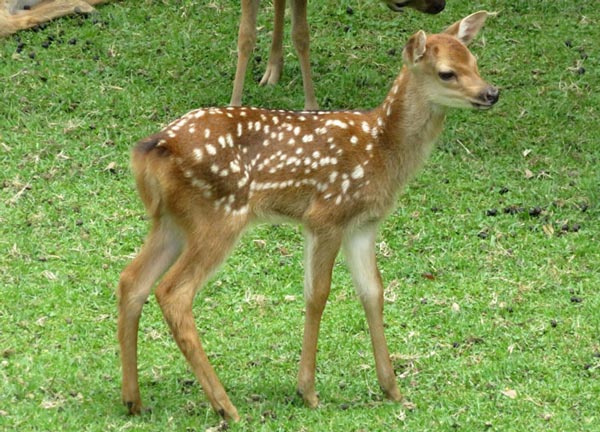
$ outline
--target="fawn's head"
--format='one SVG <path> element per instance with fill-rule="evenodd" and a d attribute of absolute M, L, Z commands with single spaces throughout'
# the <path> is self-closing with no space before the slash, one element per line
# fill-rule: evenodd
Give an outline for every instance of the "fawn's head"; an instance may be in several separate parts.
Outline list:
<path fill-rule="evenodd" d="M 448 107 L 467 108 L 471 107 L 481 109 L 489 108 L 497 102 L 499 95 L 498 89 L 484 81 L 479 74 L 476 59 L 467 47 L 477 34 L 483 25 L 488 15 L 487 11 L 479 11 L 453 24 L 442 33 L 428 36 L 421 30 L 410 38 L 404 49 L 403 55 L 405 63 L 427 96 L 430 102 L 442 106 Z"/>
<path fill-rule="evenodd" d="M 445 6 L 445 0 L 385 0 L 388 7 L 392 10 L 396 12 L 401 12 L 405 7 L 412 8 L 421 12 L 431 14 L 435 14 L 439 13 L 444 10 Z"/>

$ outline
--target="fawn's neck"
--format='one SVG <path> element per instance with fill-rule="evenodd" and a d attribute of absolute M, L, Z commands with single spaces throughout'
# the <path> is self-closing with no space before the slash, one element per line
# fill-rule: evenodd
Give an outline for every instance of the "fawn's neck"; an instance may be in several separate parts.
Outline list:
<path fill-rule="evenodd" d="M 394 176 L 397 187 L 402 187 L 419 168 L 428 156 L 435 142 L 442 130 L 446 112 L 445 108 L 431 103 L 428 99 L 423 85 L 405 66 L 396 80 L 382 105 L 374 110 L 383 123 L 382 130 L 382 144 L 389 152 L 388 167 Z"/>

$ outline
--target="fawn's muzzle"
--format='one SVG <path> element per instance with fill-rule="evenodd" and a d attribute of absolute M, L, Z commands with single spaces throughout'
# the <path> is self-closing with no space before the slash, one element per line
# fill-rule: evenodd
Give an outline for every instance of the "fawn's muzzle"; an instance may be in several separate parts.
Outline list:
<path fill-rule="evenodd" d="M 482 99 L 491 105 L 495 104 L 498 101 L 499 97 L 499 90 L 495 87 L 491 86 L 486 89 L 482 95 Z"/>
<path fill-rule="evenodd" d="M 499 90 L 495 87 L 489 86 L 479 94 L 478 98 L 478 102 L 472 102 L 472 104 L 475 108 L 484 109 L 492 107 L 499 99 Z"/>

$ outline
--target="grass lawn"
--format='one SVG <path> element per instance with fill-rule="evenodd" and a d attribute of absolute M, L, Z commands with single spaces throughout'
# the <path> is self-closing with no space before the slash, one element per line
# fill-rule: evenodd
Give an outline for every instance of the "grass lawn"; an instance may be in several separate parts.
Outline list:
<path fill-rule="evenodd" d="M 594 1 L 541 0 L 526 2 L 448 0 L 447 10 L 435 17 L 410 11 L 396 15 L 376 0 L 336 2 L 309 2 L 313 71 L 318 102 L 326 109 L 367 108 L 379 105 L 400 68 L 403 43 L 419 28 L 434 32 L 479 9 L 498 10 L 473 45 L 482 76 L 502 89 L 499 105 L 487 112 L 452 111 L 433 156 L 399 199 L 398 207 L 383 225 L 379 239 L 379 263 L 386 285 L 386 331 L 401 390 L 415 409 L 383 400 L 378 388 L 366 322 L 342 259 L 335 266 L 332 292 L 322 323 L 316 380 L 322 404 L 317 410 L 306 409 L 294 392 L 303 322 L 301 229 L 293 226 L 260 226 L 249 232 L 218 274 L 195 299 L 195 316 L 207 353 L 243 419 L 231 431 L 353 431 L 428 430 L 567 431 L 600 430 L 600 14 Z M 37 431 L 203 431 L 220 425 L 168 331 L 154 297 L 146 304 L 140 327 L 140 375 L 142 398 L 153 410 L 139 417 L 128 417 L 120 401 L 120 367 L 116 337 L 116 286 L 119 274 L 140 247 L 149 226 L 129 172 L 129 150 L 135 142 L 195 107 L 227 104 L 234 75 L 239 2 L 231 0 L 129 1 L 106 4 L 94 16 L 65 18 L 0 41 L 0 382 L 0 430 Z M 272 5 L 263 2 L 256 55 L 250 64 L 244 97 L 245 104 L 291 109 L 304 106 L 298 61 L 286 34 L 286 63 L 280 85 L 266 89 L 257 85 L 266 64 L 272 26 Z"/>

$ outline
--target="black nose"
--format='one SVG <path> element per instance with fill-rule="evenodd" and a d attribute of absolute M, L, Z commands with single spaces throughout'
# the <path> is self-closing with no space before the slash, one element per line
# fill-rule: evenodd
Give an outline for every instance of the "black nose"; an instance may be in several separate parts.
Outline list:
<path fill-rule="evenodd" d="M 429 14 L 437 14 L 443 11 L 445 7 L 445 0 L 441 0 L 433 3 L 427 8 L 425 12 Z"/>
<path fill-rule="evenodd" d="M 481 96 L 482 100 L 483 100 L 491 105 L 495 104 L 498 101 L 499 97 L 499 90 L 495 87 L 490 86 L 483 92 Z"/>

